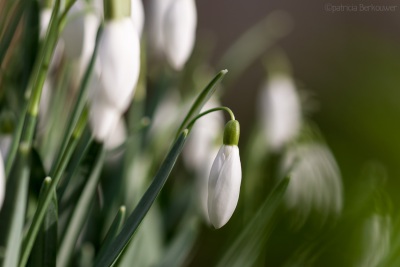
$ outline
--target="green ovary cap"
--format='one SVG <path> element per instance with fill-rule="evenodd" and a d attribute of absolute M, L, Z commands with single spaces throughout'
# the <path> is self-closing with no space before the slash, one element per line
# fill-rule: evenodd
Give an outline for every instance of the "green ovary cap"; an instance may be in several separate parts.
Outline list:
<path fill-rule="evenodd" d="M 225 145 L 238 145 L 240 134 L 240 125 L 238 121 L 236 120 L 230 120 L 225 126 L 224 132 L 223 143 Z"/>
<path fill-rule="evenodd" d="M 126 17 L 130 17 L 131 13 L 131 4 L 130 0 L 103 0 L 104 6 L 104 16 L 105 20 L 114 20 L 121 19 Z"/>

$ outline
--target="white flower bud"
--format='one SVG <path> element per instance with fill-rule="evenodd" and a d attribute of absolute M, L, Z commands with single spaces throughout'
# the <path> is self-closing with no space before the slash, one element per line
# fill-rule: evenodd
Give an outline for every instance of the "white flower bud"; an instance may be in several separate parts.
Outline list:
<path fill-rule="evenodd" d="M 165 16 L 163 25 L 164 51 L 166 58 L 173 68 L 177 70 L 181 70 L 191 54 L 194 46 L 196 33 L 197 19 L 197 14 L 195 2 L 194 0 L 173 0 L 167 10 Z"/>
<path fill-rule="evenodd" d="M 208 212 L 210 221 L 216 229 L 220 228 L 226 224 L 231 217 L 237 205 L 239 197 L 242 174 L 239 150 L 236 145 L 223 145 L 219 151 L 211 169 L 208 187 Z"/>
<path fill-rule="evenodd" d="M 0 152 L 0 210 L 1 210 L 3 203 L 5 195 L 5 180 L 6 182 L 5 175 L 4 166 L 2 154 Z"/>
<path fill-rule="evenodd" d="M 288 142 L 292 140 L 299 132 L 301 124 L 301 109 L 300 100 L 293 82 L 290 77 L 283 75 L 275 75 L 266 83 L 261 93 L 261 107 L 260 107 L 262 123 L 267 139 L 267 143 L 273 151 L 279 150 Z"/>
<path fill-rule="evenodd" d="M 131 0 L 131 18 L 139 36 L 143 35 L 142 34 L 144 23 L 144 11 L 143 7 L 142 0 Z"/>
<path fill-rule="evenodd" d="M 125 111 L 131 100 L 138 80 L 140 67 L 140 45 L 137 33 L 130 18 L 124 18 L 122 19 L 107 21 L 102 34 L 99 45 L 98 57 L 101 73 L 99 78 L 101 85 L 97 93 L 101 95 L 102 101 L 105 102 L 119 110 L 121 113 Z"/>
<path fill-rule="evenodd" d="M 127 137 L 127 128 L 125 122 L 123 118 L 120 118 L 119 120 L 112 131 L 110 135 L 106 140 L 104 144 L 106 149 L 108 150 L 112 150 L 118 147 L 124 143 Z"/>

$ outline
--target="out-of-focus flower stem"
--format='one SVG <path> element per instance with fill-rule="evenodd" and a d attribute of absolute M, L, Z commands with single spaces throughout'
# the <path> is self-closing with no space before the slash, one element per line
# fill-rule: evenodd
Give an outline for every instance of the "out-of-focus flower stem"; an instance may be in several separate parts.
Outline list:
<path fill-rule="evenodd" d="M 218 108 L 213 108 L 206 111 L 202 113 L 201 113 L 192 119 L 192 121 L 188 124 L 187 128 L 190 131 L 196 121 L 202 117 L 210 113 L 218 111 L 225 111 L 229 113 L 231 120 L 235 120 L 235 117 L 232 111 L 232 110 L 227 107 L 216 107 Z"/>

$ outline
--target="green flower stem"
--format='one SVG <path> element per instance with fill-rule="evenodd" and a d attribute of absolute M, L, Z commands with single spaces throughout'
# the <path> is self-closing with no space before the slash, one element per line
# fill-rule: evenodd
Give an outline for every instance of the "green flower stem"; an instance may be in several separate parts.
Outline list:
<path fill-rule="evenodd" d="M 232 110 L 227 107 L 216 107 L 218 108 L 213 108 L 206 111 L 202 113 L 201 113 L 195 117 L 188 123 L 187 127 L 190 131 L 196 121 L 202 117 L 210 113 L 218 111 L 225 111 L 228 113 L 229 113 L 231 120 L 234 121 L 235 119 L 234 112 L 233 114 Z"/>
<path fill-rule="evenodd" d="M 50 204 L 53 195 L 57 185 L 66 167 L 77 144 L 85 127 L 87 120 L 87 112 L 84 112 L 81 116 L 75 129 L 68 143 L 67 147 L 62 156 L 60 163 L 55 172 L 55 174 L 50 186 L 50 187 L 46 192 L 43 198 L 43 202 L 37 208 L 27 234 L 23 241 L 23 244 L 21 258 L 19 266 L 24 267 L 27 262 L 34 242 L 37 236 L 40 226 L 44 219 L 47 210 Z"/>
<path fill-rule="evenodd" d="M 86 69 L 79 88 L 79 94 L 76 101 L 71 115 L 68 120 L 68 122 L 65 133 L 63 137 L 60 149 L 58 152 L 58 155 L 52 165 L 50 174 L 51 172 L 52 176 L 59 164 L 60 164 L 61 158 L 66 148 L 68 141 L 73 130 L 79 118 L 79 116 L 82 112 L 86 103 L 88 87 L 90 79 L 94 66 L 99 44 L 99 42 L 103 29 L 103 25 L 100 25 L 97 32 L 96 40 L 94 49 L 89 63 Z"/>
<path fill-rule="evenodd" d="M 203 90 L 196 99 L 179 128 L 177 132 L 176 137 L 177 138 L 184 129 L 188 128 L 187 126 L 192 119 L 199 114 L 201 110 L 204 105 L 216 91 L 216 87 L 215 86 L 221 81 L 228 71 L 229 70 L 221 70 L 211 81 Z"/>

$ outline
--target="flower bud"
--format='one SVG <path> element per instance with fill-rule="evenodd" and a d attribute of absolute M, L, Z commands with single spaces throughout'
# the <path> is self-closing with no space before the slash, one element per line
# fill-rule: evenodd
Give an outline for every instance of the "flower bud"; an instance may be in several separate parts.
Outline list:
<path fill-rule="evenodd" d="M 165 16 L 163 25 L 164 49 L 165 56 L 172 67 L 177 70 L 181 70 L 191 54 L 194 46 L 196 33 L 197 19 L 197 14 L 195 2 L 194 0 L 173 0 L 167 10 Z"/>
<path fill-rule="evenodd" d="M 211 169 L 208 187 L 208 212 L 210 221 L 216 229 L 220 228 L 228 222 L 232 215 L 237 205 L 239 197 L 242 174 L 240 158 L 238 146 L 234 145 L 223 145 L 219 151 Z"/>

